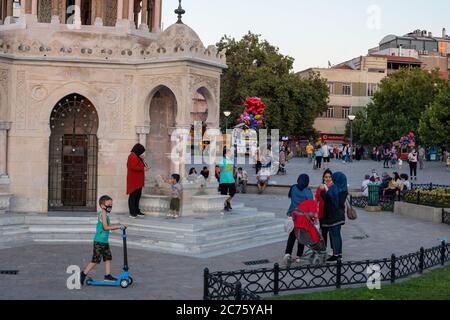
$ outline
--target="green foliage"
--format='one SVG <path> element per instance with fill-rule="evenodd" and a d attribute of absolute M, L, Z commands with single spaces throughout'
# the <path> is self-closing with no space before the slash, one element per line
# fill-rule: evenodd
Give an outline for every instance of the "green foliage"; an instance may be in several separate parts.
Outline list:
<path fill-rule="evenodd" d="M 430 146 L 435 145 L 450 148 L 450 136 L 449 132 L 450 124 L 450 83 L 446 82 L 440 89 L 439 93 L 433 102 L 421 116 L 419 128 L 419 132 L 422 142 Z"/>
<path fill-rule="evenodd" d="M 266 105 L 266 111 L 267 129 L 280 129 L 280 135 L 308 136 L 315 135 L 313 124 L 316 117 L 321 113 L 327 110 L 328 92 L 326 81 L 315 74 L 306 79 L 301 79 L 292 72 L 294 59 L 279 53 L 279 49 L 273 46 L 265 40 L 261 40 L 259 36 L 250 32 L 237 42 L 234 38 L 223 37 L 217 46 L 220 50 L 226 50 L 228 69 L 224 71 L 221 86 L 221 128 L 225 127 L 224 111 L 232 111 L 229 127 L 236 124 L 240 114 L 244 111 L 243 104 L 247 96 L 259 96 Z"/>
<path fill-rule="evenodd" d="M 440 269 L 435 270 L 426 273 L 420 277 L 411 279 L 403 283 L 391 285 L 383 284 L 381 290 L 370 290 L 367 288 L 343 289 L 329 292 L 295 295 L 277 298 L 276 300 L 450 300 L 449 292 L 450 284 L 450 267 Z"/>
<path fill-rule="evenodd" d="M 416 68 L 412 69 L 403 69 L 393 74 L 381 82 L 379 91 L 375 94 L 372 102 L 367 106 L 367 117 L 357 118 L 354 124 L 356 128 L 355 141 L 368 144 L 379 144 L 390 143 L 398 140 L 404 135 L 411 131 L 418 133 L 420 119 L 422 114 L 434 101 L 441 90 L 446 87 L 447 83 L 440 78 L 437 71 L 431 72 Z"/>
<path fill-rule="evenodd" d="M 415 203 L 420 202 L 417 204 L 429 206 L 446 208 L 450 207 L 450 189 L 446 188 L 438 188 L 440 189 L 428 190 L 414 190 L 406 193 L 404 197 L 405 201 L 411 203 Z"/>

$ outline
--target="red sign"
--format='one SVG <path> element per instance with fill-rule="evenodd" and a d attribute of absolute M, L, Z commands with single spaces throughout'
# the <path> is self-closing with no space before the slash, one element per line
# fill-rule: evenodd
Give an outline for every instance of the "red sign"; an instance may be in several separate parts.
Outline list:
<path fill-rule="evenodd" d="M 324 141 L 343 141 L 345 140 L 345 136 L 344 135 L 328 134 L 321 134 L 321 140 Z"/>

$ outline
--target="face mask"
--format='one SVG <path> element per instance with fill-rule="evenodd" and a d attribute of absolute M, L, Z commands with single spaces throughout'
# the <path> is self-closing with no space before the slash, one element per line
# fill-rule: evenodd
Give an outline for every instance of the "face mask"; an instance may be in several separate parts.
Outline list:
<path fill-rule="evenodd" d="M 106 205 L 105 210 L 107 213 L 111 213 L 113 208 L 113 206 L 107 206 Z"/>

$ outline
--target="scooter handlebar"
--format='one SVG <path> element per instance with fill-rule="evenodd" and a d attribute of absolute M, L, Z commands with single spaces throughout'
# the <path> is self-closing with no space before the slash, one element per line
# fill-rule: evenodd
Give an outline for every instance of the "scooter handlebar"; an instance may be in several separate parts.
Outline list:
<path fill-rule="evenodd" d="M 124 231 L 128 229 L 126 228 L 128 227 L 122 226 L 121 225 L 120 230 Z"/>

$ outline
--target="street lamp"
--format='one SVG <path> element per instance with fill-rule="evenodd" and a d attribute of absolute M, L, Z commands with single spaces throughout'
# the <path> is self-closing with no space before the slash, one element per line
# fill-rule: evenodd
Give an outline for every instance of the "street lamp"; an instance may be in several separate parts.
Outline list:
<path fill-rule="evenodd" d="M 356 118 L 356 116 L 354 115 L 349 115 L 348 118 L 350 121 L 350 161 L 352 161 L 353 149 L 353 122 Z"/>
<path fill-rule="evenodd" d="M 226 132 L 228 129 L 228 120 L 231 115 L 231 112 L 229 111 L 224 111 L 224 113 L 223 113 L 226 118 Z"/>

